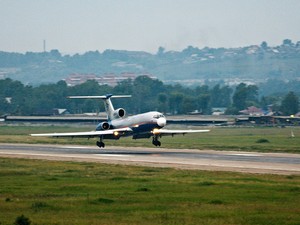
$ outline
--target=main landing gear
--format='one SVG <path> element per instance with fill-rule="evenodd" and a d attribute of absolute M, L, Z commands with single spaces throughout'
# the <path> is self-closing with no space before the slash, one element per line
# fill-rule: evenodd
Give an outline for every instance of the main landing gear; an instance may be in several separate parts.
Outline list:
<path fill-rule="evenodd" d="M 97 141 L 96 144 L 99 148 L 104 148 L 105 147 L 105 143 L 101 141 Z"/>
<path fill-rule="evenodd" d="M 99 148 L 104 148 L 105 147 L 105 143 L 103 141 L 103 136 L 100 136 L 100 141 L 97 141 L 96 144 Z"/>
<path fill-rule="evenodd" d="M 161 142 L 158 140 L 158 136 L 153 136 L 152 144 L 156 146 L 161 146 Z"/>

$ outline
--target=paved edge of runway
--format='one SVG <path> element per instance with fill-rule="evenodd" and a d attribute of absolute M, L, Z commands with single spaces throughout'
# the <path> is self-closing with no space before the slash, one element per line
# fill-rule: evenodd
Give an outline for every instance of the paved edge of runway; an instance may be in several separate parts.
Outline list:
<path fill-rule="evenodd" d="M 6 153 L 0 152 L 0 157 L 5 158 L 17 158 L 34 159 L 56 161 L 88 162 L 110 164 L 116 164 L 136 166 L 156 167 L 195 170 L 216 171 L 239 172 L 245 173 L 266 174 L 291 175 L 300 175 L 300 170 L 296 171 L 287 169 L 272 169 L 256 168 L 252 168 L 241 166 L 219 165 L 200 165 L 181 163 L 148 162 L 136 160 L 125 160 L 127 161 L 112 159 L 98 159 L 88 158 L 83 156 L 81 157 L 77 155 L 69 155 L 65 154 L 63 155 L 30 153 L 22 153 L 18 152 L 14 153 Z M 195 153 L 200 151 L 202 152 L 218 154 L 259 154 L 272 156 L 295 157 L 300 157 L 300 154 L 280 153 L 270 153 L 235 151 L 225 151 L 207 150 L 185 149 L 176 149 L 154 148 L 131 147 L 109 146 L 104 150 L 112 150 L 119 149 L 131 151 L 133 150 L 140 151 L 148 151 L 183 152 L 181 151 Z M 21 144 L 1 143 L 3 144 L 13 146 L 30 146 L 53 147 L 57 147 L 66 148 L 72 145 L 70 145 L 27 144 Z M 77 146 L 78 147 L 94 149 L 99 149 L 94 146 Z M 73 144 L 72 147 L 77 147 Z"/>

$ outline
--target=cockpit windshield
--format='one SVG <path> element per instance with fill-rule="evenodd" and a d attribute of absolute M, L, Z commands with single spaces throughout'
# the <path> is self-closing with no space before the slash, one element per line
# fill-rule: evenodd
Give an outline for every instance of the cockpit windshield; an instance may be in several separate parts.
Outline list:
<path fill-rule="evenodd" d="M 152 117 L 156 119 L 162 118 L 166 117 L 162 114 L 157 114 Z"/>

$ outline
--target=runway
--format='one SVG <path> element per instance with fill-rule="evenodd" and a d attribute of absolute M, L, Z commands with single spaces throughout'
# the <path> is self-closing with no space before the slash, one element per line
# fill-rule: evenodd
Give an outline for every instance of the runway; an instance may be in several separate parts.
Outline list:
<path fill-rule="evenodd" d="M 112 164 L 138 165 L 142 166 L 161 167 L 168 167 L 182 169 L 194 169 L 203 170 L 226 171 L 253 173 L 280 174 L 300 174 L 300 154 L 272 153 L 258 153 L 248 152 L 226 151 L 202 150 L 178 149 L 149 148 L 133 147 L 108 147 L 104 149 L 99 149 L 98 147 L 90 146 L 56 145 L 40 145 L 18 144 L 0 144 L 0 157 L 28 158 L 35 159 L 70 161 L 109 163 Z"/>

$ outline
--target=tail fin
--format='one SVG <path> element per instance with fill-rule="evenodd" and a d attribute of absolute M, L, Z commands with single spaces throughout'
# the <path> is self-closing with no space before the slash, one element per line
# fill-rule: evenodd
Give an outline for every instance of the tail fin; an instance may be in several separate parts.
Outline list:
<path fill-rule="evenodd" d="M 106 94 L 108 95 L 98 96 L 70 96 L 67 98 L 74 99 L 100 99 L 104 100 L 105 109 L 107 114 L 108 120 L 113 120 L 114 118 L 114 114 L 115 110 L 112 103 L 110 99 L 113 98 L 128 98 L 132 96 L 130 95 L 118 95 Z"/>

